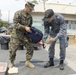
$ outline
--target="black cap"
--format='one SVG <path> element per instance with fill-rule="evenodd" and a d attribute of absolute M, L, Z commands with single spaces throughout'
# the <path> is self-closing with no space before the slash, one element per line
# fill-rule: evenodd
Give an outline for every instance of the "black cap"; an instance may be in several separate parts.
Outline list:
<path fill-rule="evenodd" d="M 54 11 L 51 9 L 49 9 L 45 11 L 45 15 L 43 19 L 43 21 L 49 21 L 50 18 L 54 15 Z"/>

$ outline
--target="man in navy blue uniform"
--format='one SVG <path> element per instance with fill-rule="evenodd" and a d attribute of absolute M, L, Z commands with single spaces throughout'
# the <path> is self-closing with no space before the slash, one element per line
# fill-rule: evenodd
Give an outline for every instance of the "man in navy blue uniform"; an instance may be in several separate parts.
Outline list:
<path fill-rule="evenodd" d="M 60 14 L 53 13 L 55 12 L 51 9 L 49 9 L 45 11 L 45 15 L 43 19 L 44 25 L 44 30 L 45 32 L 42 40 L 44 44 L 49 34 L 50 36 L 50 40 L 46 43 L 49 44 L 50 44 L 49 51 L 48 49 L 49 53 L 49 60 L 44 66 L 45 68 L 49 67 L 54 66 L 54 60 L 55 48 L 55 44 L 58 39 L 59 39 L 60 43 L 60 63 L 59 64 L 60 70 L 63 70 L 64 68 L 64 62 L 66 54 L 67 41 L 66 37 L 67 37 L 66 33 L 67 35 L 67 28 L 64 21 L 64 17 Z"/>

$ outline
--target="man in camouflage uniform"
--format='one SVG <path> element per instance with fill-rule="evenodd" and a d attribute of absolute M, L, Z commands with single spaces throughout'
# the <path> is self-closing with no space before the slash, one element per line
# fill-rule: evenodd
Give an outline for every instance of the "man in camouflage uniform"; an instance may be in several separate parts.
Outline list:
<path fill-rule="evenodd" d="M 13 21 L 14 21 L 14 26 L 15 26 L 12 32 L 9 46 L 10 52 L 10 61 L 9 68 L 14 66 L 14 61 L 16 56 L 16 52 L 18 47 L 20 44 L 20 43 L 24 45 L 27 49 L 26 56 L 26 61 L 25 65 L 28 67 L 32 68 L 36 68 L 35 67 L 30 61 L 33 55 L 33 46 L 31 41 L 27 38 L 26 39 L 26 35 L 29 31 L 30 34 L 31 32 L 30 28 L 32 24 L 32 16 L 30 14 L 34 8 L 35 5 L 29 2 L 28 1 L 25 5 L 25 8 L 22 10 L 18 11 L 15 13 Z"/>
<path fill-rule="evenodd" d="M 60 60 L 59 67 L 60 65 L 60 70 L 63 70 L 64 68 L 63 63 L 64 65 L 65 56 L 66 54 L 67 40 L 66 38 L 67 30 L 66 31 L 67 28 L 65 24 L 64 17 L 60 14 L 53 13 L 55 12 L 51 9 L 49 9 L 45 11 L 45 17 L 43 18 L 44 24 L 45 33 L 43 37 L 43 42 L 45 42 L 49 34 L 51 38 L 50 39 L 47 43 L 48 44 L 50 44 L 49 51 L 49 60 L 46 65 L 43 66 L 46 68 L 52 66 L 54 66 L 54 60 L 55 48 L 55 44 L 58 38 L 60 42 Z M 51 26 L 51 30 L 50 28 Z"/>

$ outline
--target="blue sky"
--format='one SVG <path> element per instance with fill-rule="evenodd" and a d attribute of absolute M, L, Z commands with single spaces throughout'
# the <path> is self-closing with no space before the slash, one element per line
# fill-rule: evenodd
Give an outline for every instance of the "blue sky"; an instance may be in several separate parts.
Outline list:
<path fill-rule="evenodd" d="M 10 17 L 9 15 L 10 23 L 12 21 L 15 10 L 16 11 L 24 8 L 25 2 L 24 0 L 0 0 L 0 8 L 2 15 L 1 19 L 8 21 L 8 13 L 10 10 Z M 76 5 L 76 0 L 48 0 L 48 2 L 58 3 L 56 2 L 58 2 L 62 4 L 67 4 L 71 3 L 72 5 Z"/>

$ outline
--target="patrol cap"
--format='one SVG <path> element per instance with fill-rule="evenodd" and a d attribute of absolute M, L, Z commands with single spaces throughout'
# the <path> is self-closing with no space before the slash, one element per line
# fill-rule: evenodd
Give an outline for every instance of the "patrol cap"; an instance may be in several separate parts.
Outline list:
<path fill-rule="evenodd" d="M 24 5 L 26 6 L 26 5 L 32 10 L 34 10 L 34 6 L 36 5 L 32 4 L 34 3 L 28 2 Z"/>
<path fill-rule="evenodd" d="M 54 15 L 54 11 L 51 9 L 49 9 L 45 11 L 45 15 L 43 19 L 43 21 L 49 21 L 50 18 Z"/>

